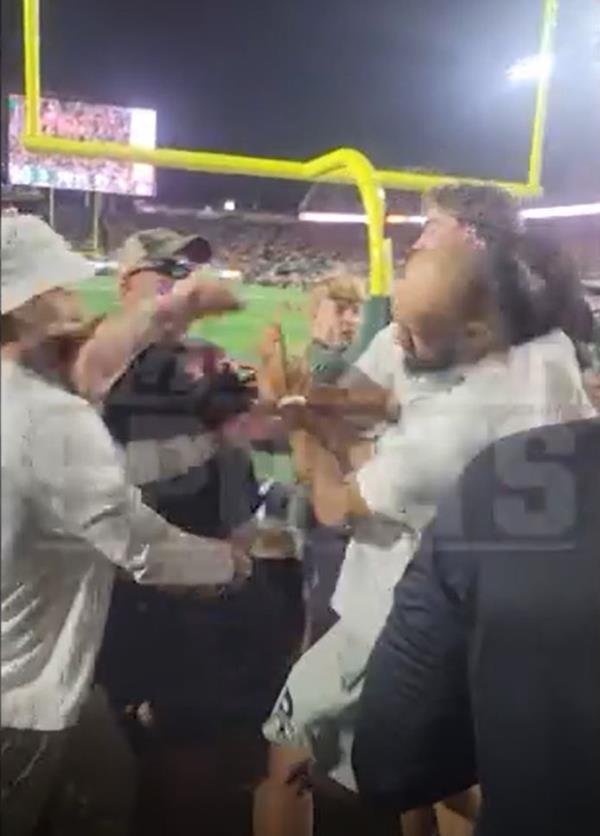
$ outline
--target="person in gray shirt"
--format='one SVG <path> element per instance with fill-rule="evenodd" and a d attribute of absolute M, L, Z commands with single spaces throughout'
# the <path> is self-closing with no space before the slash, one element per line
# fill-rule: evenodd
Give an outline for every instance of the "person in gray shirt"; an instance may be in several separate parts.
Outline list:
<path fill-rule="evenodd" d="M 117 566 L 133 575 L 138 583 L 191 587 L 230 583 L 249 572 L 244 531 L 226 542 L 195 536 L 173 527 L 142 503 L 139 491 L 127 482 L 122 458 L 94 407 L 70 391 L 72 364 L 64 343 L 76 337 L 82 326 L 72 292 L 66 288 L 94 275 L 89 262 L 69 250 L 62 238 L 38 217 L 18 215 L 2 218 L 2 414 L 1 437 L 2 473 L 2 667 L 1 672 L 2 812 L 7 831 L 16 836 L 33 832 L 50 800 L 69 730 L 75 725 L 90 686 Z M 205 291 L 186 298 L 194 316 L 200 316 L 206 300 Z"/>

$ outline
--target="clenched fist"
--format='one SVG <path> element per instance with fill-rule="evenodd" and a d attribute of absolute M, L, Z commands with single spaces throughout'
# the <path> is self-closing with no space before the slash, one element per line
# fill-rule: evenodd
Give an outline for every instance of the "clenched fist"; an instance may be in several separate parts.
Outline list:
<path fill-rule="evenodd" d="M 181 300 L 184 305 L 188 317 L 197 318 L 240 310 L 244 306 L 234 292 L 230 285 L 222 281 L 213 279 L 203 276 L 202 272 L 194 272 L 192 275 L 175 283 L 171 295 L 174 300 Z"/>

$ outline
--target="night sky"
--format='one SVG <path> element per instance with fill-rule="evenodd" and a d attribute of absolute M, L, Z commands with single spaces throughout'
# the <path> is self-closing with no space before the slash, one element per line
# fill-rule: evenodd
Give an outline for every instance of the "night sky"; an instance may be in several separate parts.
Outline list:
<path fill-rule="evenodd" d="M 421 167 L 465 174 L 512 179 L 525 179 L 534 85 L 511 86 L 503 73 L 515 60 L 537 51 L 542 0 L 278 0 L 43 0 L 43 65 L 46 90 L 63 96 L 158 109 L 159 144 L 303 159 L 340 145 L 359 147 L 380 167 Z M 547 154 L 547 185 L 568 196 L 600 189 L 600 68 L 592 68 L 590 24 L 595 0 L 562 0 L 557 65 L 553 86 Z M 158 182 L 161 199 L 209 201 L 225 188 L 249 202 L 278 205 L 297 199 L 297 184 L 224 183 L 222 179 L 163 171 Z"/>

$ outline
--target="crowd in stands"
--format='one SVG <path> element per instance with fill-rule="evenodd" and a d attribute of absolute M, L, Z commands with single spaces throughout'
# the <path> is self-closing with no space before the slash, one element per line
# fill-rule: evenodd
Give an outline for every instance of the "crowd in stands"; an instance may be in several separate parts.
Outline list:
<path fill-rule="evenodd" d="M 282 216 L 276 219 L 256 220 L 250 215 L 221 213 L 212 218 L 198 218 L 197 214 L 166 214 L 130 210 L 107 214 L 104 218 L 107 251 L 115 252 L 126 237 L 145 227 L 166 226 L 188 234 L 198 231 L 212 242 L 216 263 L 225 268 L 242 272 L 244 281 L 260 284 L 286 286 L 305 286 L 343 265 L 352 273 L 366 272 L 368 264 L 366 231 L 362 226 L 342 224 L 323 224 L 298 221 L 291 217 Z M 577 264 L 583 281 L 600 281 L 600 218 L 592 217 L 535 222 L 535 230 L 561 244 Z M 388 226 L 388 235 L 392 238 L 395 260 L 400 262 L 419 234 L 418 224 Z"/>

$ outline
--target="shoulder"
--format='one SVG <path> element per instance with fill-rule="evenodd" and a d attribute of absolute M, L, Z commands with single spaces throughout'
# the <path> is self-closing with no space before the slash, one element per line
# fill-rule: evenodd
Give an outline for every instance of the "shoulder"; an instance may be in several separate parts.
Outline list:
<path fill-rule="evenodd" d="M 395 325 L 392 323 L 379 330 L 372 340 L 371 345 L 375 345 L 382 348 L 396 345 L 395 334 Z"/>
<path fill-rule="evenodd" d="M 58 384 L 44 378 L 32 371 L 18 364 L 2 362 L 2 408 L 41 418 L 50 411 L 61 410 L 78 411 L 82 409 L 90 409 L 88 402 L 79 396 L 70 392 Z"/>
<path fill-rule="evenodd" d="M 41 470 L 62 468 L 67 461 L 92 461 L 99 450 L 112 449 L 112 443 L 102 420 L 94 408 L 83 399 L 23 368 L 11 374 L 8 381 L 3 380 L 2 403 L 3 454 L 11 455 L 16 462 L 21 456 Z M 10 438 L 10 448 L 5 442 Z"/>
<path fill-rule="evenodd" d="M 373 338 L 361 356 L 356 363 L 357 367 L 373 365 L 378 364 L 386 359 L 389 360 L 395 349 L 400 350 L 395 340 L 395 333 L 393 323 L 380 330 Z"/>

